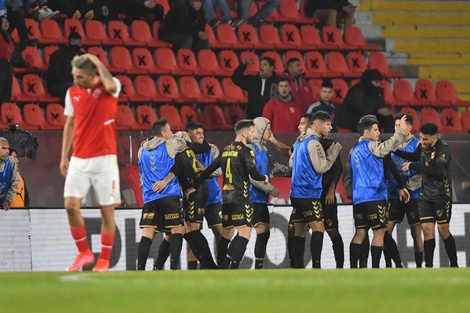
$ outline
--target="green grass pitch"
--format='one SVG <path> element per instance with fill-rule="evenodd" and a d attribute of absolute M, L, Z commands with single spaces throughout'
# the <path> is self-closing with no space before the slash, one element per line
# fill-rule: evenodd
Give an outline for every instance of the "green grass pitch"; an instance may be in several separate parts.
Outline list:
<path fill-rule="evenodd" d="M 88 272 L 72 273 L 49 272 L 17 273 L 0 273 L 0 313 L 18 312 L 59 312 L 63 313 L 86 312 L 140 312 L 221 312 L 287 312 L 397 312 L 470 312 L 470 268 L 441 269 L 315 270 L 275 270 L 201 271 L 119 272 L 97 273 Z"/>

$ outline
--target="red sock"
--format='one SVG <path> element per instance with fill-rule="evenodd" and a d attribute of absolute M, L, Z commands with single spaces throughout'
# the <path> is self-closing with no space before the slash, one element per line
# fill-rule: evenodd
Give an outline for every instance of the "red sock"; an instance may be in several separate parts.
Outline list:
<path fill-rule="evenodd" d="M 103 259 L 109 260 L 111 255 L 113 243 L 114 243 L 115 235 L 114 233 L 101 232 L 101 251 L 100 258 Z"/>
<path fill-rule="evenodd" d="M 79 251 L 80 252 L 84 252 L 88 250 L 89 250 L 89 248 L 86 234 L 86 230 L 85 225 L 80 225 L 82 226 L 71 226 L 70 229 L 72 236 Z"/>

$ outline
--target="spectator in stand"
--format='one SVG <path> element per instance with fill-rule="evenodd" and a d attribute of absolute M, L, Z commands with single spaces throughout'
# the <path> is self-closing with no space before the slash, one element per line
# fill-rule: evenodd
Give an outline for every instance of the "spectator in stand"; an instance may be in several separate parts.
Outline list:
<path fill-rule="evenodd" d="M 205 13 L 205 17 L 207 22 L 210 26 L 214 28 L 222 22 L 227 24 L 231 24 L 230 8 L 225 0 L 204 0 L 203 7 Z M 214 10 L 216 6 L 222 16 L 222 20 L 215 19 Z"/>
<path fill-rule="evenodd" d="M 307 113 L 314 113 L 320 110 L 325 111 L 331 115 L 333 119 L 332 124 L 332 132 L 337 132 L 337 124 L 336 115 L 337 109 L 330 101 L 333 95 L 333 83 L 329 80 L 323 80 L 319 94 L 320 96 L 320 100 L 310 105 L 307 110 Z"/>
<path fill-rule="evenodd" d="M 380 127 L 383 128 L 385 133 L 394 133 L 394 111 L 386 105 L 384 98 L 384 93 L 381 87 L 381 82 L 383 78 L 379 70 L 375 69 L 369 69 L 364 71 L 361 77 L 360 82 L 349 89 L 344 99 L 343 104 L 339 107 L 337 116 L 338 126 L 341 128 L 349 129 L 353 132 L 357 132 L 357 124 L 362 116 L 371 114 L 377 117 Z"/>
<path fill-rule="evenodd" d="M 186 0 L 185 4 L 174 6 L 167 14 L 164 21 L 163 28 L 160 34 L 161 39 L 172 44 L 175 52 L 182 48 L 190 49 L 196 52 L 202 49 L 206 49 L 210 46 L 205 28 L 206 22 L 204 10 L 202 8 L 202 0 Z"/>
<path fill-rule="evenodd" d="M 117 8 L 119 13 L 122 13 L 134 20 L 142 19 L 146 19 L 150 16 L 153 17 L 153 21 L 159 21 L 163 20 L 164 16 L 163 7 L 154 0 L 119 0 L 111 1 L 113 0 L 108 0 L 108 5 L 114 3 Z"/>
<path fill-rule="evenodd" d="M 243 74 L 249 64 L 253 64 L 253 60 L 249 58 L 242 60 L 233 73 L 232 78 L 233 82 L 248 93 L 248 100 L 247 115 L 248 119 L 253 119 L 262 116 L 264 106 L 276 92 L 277 86 L 277 78 L 274 72 L 274 60 L 269 57 L 262 57 L 260 64 L 259 73 L 255 75 L 245 75 Z"/>
<path fill-rule="evenodd" d="M 12 57 L 14 49 L 14 45 L 11 39 L 9 31 L 9 25 L 8 21 L 6 17 L 1 17 L 0 36 L 0 97 L 0 105 L 5 102 L 9 102 L 11 100 L 13 71 L 10 61 Z"/>
<path fill-rule="evenodd" d="M 81 50 L 81 44 L 82 40 L 81 35 L 75 32 L 71 32 L 68 38 L 68 44 L 61 47 L 51 55 L 47 75 L 47 84 L 49 93 L 57 97 L 65 98 L 68 88 L 74 85 L 73 81 L 73 77 L 71 73 L 72 69 L 71 61 L 75 56 L 85 54 Z"/>
<path fill-rule="evenodd" d="M 10 29 L 9 30 L 9 34 L 16 28 L 19 36 L 20 42 L 18 46 L 18 50 L 23 51 L 26 46 L 33 46 L 37 45 L 38 41 L 37 39 L 31 39 L 33 40 L 28 39 L 28 29 L 25 23 L 24 11 L 19 8 L 10 0 L 0 0 L 0 8 L 6 6 L 6 13 L 3 8 L 0 16 L 7 17 L 9 24 Z"/>
<path fill-rule="evenodd" d="M 277 89 L 277 93 L 268 101 L 264 107 L 262 116 L 271 121 L 272 128 L 273 132 L 296 132 L 298 123 L 302 116 L 302 112 L 301 111 L 293 100 L 290 92 L 291 88 L 289 79 L 285 78 L 281 78 L 278 82 Z"/>
<path fill-rule="evenodd" d="M 355 20 L 354 14 L 356 7 L 347 0 L 308 0 L 308 1 L 305 7 L 305 14 L 314 18 L 316 18 L 327 25 L 337 27 L 338 22 L 344 18 L 344 26 L 346 27 L 354 24 Z"/>
<path fill-rule="evenodd" d="M 314 101 L 313 92 L 311 87 L 307 80 L 303 76 L 303 70 L 299 58 L 290 58 L 287 62 L 287 70 L 282 74 L 289 79 L 291 87 L 291 92 L 294 101 L 298 106 L 303 114 L 306 111 L 310 104 Z"/>
<path fill-rule="evenodd" d="M 30 206 L 30 202 L 29 195 L 24 179 L 19 171 L 19 158 L 17 153 L 16 150 L 15 150 L 11 148 L 9 154 L 16 162 L 18 169 L 19 184 L 18 187 L 15 198 L 13 200 L 10 205 L 11 208 L 21 208 L 28 207 Z"/>
<path fill-rule="evenodd" d="M 41 21 L 45 19 L 55 19 L 59 17 L 61 11 L 54 11 L 48 8 L 48 4 L 47 0 L 37 0 L 39 1 L 31 0 L 13 0 L 14 4 L 19 8 L 24 8 L 23 10 L 33 17 L 35 20 Z"/>
<path fill-rule="evenodd" d="M 78 0 L 75 4 L 73 13 L 71 17 L 79 20 L 84 21 L 93 19 L 105 22 L 109 20 L 116 20 L 118 17 L 118 12 L 116 7 L 111 0 Z"/>
<path fill-rule="evenodd" d="M 239 19 L 233 22 L 232 26 L 237 27 L 243 23 L 248 23 L 258 26 L 266 21 L 264 20 L 269 17 L 273 12 L 279 6 L 280 0 L 259 0 L 259 2 L 263 2 L 265 3 L 256 13 L 249 21 L 249 16 L 250 10 L 253 0 L 237 0 L 238 11 L 238 15 Z"/>

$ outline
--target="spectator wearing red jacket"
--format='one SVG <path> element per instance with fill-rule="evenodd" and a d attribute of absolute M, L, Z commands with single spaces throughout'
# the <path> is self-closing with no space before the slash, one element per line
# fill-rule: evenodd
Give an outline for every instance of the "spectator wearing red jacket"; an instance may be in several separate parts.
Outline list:
<path fill-rule="evenodd" d="M 6 17 L 0 17 L 0 74 L 0 106 L 3 102 L 7 102 L 11 100 L 13 70 L 10 61 L 12 57 L 14 49 L 14 45 L 11 39 L 9 31 L 9 25 L 8 21 Z"/>
<path fill-rule="evenodd" d="M 303 76 L 303 71 L 300 60 L 297 58 L 290 58 L 287 62 L 287 70 L 282 74 L 289 79 L 291 87 L 291 93 L 293 100 L 298 106 L 302 113 L 305 113 L 310 104 L 314 102 L 314 98 L 312 88 L 307 80 Z"/>
<path fill-rule="evenodd" d="M 302 112 L 297 105 L 292 99 L 292 95 L 290 94 L 291 88 L 290 83 L 288 78 L 281 78 L 278 83 L 277 92 L 265 105 L 262 116 L 270 120 L 273 132 L 297 132 L 298 121 L 302 118 Z"/>

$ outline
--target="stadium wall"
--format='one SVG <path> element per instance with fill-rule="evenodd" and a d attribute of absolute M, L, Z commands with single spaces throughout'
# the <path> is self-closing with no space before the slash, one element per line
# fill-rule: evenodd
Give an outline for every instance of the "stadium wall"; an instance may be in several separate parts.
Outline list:
<path fill-rule="evenodd" d="M 63 271 L 73 260 L 76 254 L 76 249 L 69 231 L 66 214 L 63 208 L 48 209 L 38 208 L 29 209 L 13 209 L 9 211 L 0 211 L 0 271 Z M 116 238 L 111 261 L 112 271 L 136 270 L 137 249 L 141 234 L 139 227 L 140 209 L 127 209 L 116 209 Z M 290 206 L 270 206 L 271 222 L 271 237 L 268 243 L 267 256 L 265 260 L 265 268 L 289 268 L 289 258 L 286 245 L 287 241 L 287 226 L 291 210 Z M 470 204 L 454 204 L 451 225 L 451 230 L 455 238 L 458 251 L 459 265 L 463 267 L 470 263 L 470 245 L 468 239 L 470 232 Z M 395 229 L 393 236 L 397 241 L 405 267 L 415 267 L 414 260 L 413 243 L 406 220 Z M 98 256 L 100 249 L 100 213 L 97 208 L 81 210 L 87 225 L 87 232 L 92 251 Z M 351 205 L 339 205 L 338 212 L 340 229 L 345 245 L 345 268 L 349 267 L 349 244 L 354 232 Z M 325 233 L 322 258 L 322 268 L 331 269 L 336 267 L 329 237 Z M 447 267 L 449 263 L 441 240 L 436 240 L 435 267 Z M 254 268 L 254 246 L 256 235 L 254 231 L 250 241 L 241 268 Z M 147 265 L 147 270 L 151 270 L 162 236 L 157 234 Z M 307 268 L 311 268 L 309 237 L 306 242 L 305 264 Z M 209 242 L 214 242 L 212 233 L 205 224 L 203 232 Z M 186 270 L 186 253 L 181 254 L 181 268 Z M 182 251 L 186 251 L 185 241 Z M 165 267 L 169 268 L 168 261 Z M 384 263 L 382 258 L 382 268 Z"/>

